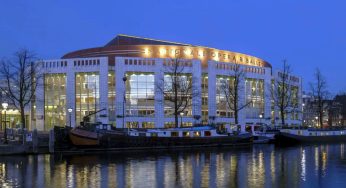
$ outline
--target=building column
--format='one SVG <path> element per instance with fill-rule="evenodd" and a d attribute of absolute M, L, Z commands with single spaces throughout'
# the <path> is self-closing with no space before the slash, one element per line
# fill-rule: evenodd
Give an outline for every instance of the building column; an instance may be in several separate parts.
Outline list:
<path fill-rule="evenodd" d="M 163 92 L 159 89 L 157 87 L 158 85 L 162 87 L 164 86 L 164 73 L 163 60 L 161 59 L 156 59 L 155 70 L 155 76 L 154 80 L 155 84 L 155 97 L 154 95 L 155 103 L 155 127 L 158 128 L 163 128 L 164 126 L 164 99 Z"/>
<path fill-rule="evenodd" d="M 67 125 L 69 125 L 70 120 L 69 118 L 71 117 L 71 126 L 74 127 L 77 125 L 79 125 L 80 124 L 76 122 L 76 113 L 75 90 L 76 79 L 75 79 L 74 62 L 73 60 L 68 60 L 67 64 L 66 83 L 66 109 L 72 108 L 73 109 L 70 117 L 68 110 L 66 110 L 66 115 Z"/>
<path fill-rule="evenodd" d="M 216 101 L 216 74 L 215 61 L 208 61 L 208 109 L 209 123 L 215 123 L 216 121 L 216 108 L 217 110 Z M 214 117 L 214 119 L 210 118 L 213 117 Z"/>
<path fill-rule="evenodd" d="M 127 113 L 123 114 L 123 106 L 125 90 L 125 86 L 123 80 L 124 74 L 126 73 L 125 71 L 125 67 L 124 58 L 122 57 L 116 57 L 115 62 L 115 75 L 117 83 L 116 84 L 116 127 L 119 128 L 126 128 L 126 115 L 125 117 L 123 116 Z M 124 126 L 123 122 L 123 118 L 124 118 L 125 124 Z M 125 107 L 126 109 L 126 105 L 125 103 Z"/>
<path fill-rule="evenodd" d="M 102 124 L 108 124 L 109 122 L 109 118 L 108 99 L 108 58 L 101 58 L 100 61 L 99 80 L 99 92 L 100 96 L 99 102 L 100 106 L 99 109 L 106 109 L 102 111 L 101 111 L 97 117 L 98 117 L 98 121 L 102 122 Z"/>

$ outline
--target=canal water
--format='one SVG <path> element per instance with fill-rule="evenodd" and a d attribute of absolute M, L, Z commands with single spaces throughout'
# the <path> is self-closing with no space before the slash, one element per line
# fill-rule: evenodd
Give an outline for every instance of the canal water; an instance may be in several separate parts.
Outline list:
<path fill-rule="evenodd" d="M 346 187 L 346 170 L 345 147 L 343 143 L 333 145 L 312 145 L 284 147 L 280 147 L 273 145 L 258 145 L 239 149 L 229 148 L 190 150 L 185 150 L 150 152 L 115 153 L 79 155 L 43 155 L 21 156 L 0 156 L 0 187 L 131 187 L 253 187 L 287 187 L 291 188 L 298 187 L 327 187 L 331 188 L 340 187 Z"/>

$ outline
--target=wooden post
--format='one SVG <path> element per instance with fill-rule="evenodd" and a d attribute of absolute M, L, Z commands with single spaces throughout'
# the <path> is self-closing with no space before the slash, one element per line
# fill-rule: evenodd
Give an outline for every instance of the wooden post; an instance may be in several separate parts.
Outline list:
<path fill-rule="evenodd" d="M 55 140 L 54 133 L 54 129 L 51 129 L 49 132 L 49 151 L 50 153 L 54 153 L 54 144 Z"/>
<path fill-rule="evenodd" d="M 34 129 L 32 135 L 32 141 L 33 149 L 33 153 L 37 153 L 38 151 L 38 136 L 37 129 Z"/>

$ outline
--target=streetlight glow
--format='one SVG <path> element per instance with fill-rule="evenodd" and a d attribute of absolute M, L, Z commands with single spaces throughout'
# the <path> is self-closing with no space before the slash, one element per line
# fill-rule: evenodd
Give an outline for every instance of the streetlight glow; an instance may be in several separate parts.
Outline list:
<path fill-rule="evenodd" d="M 69 116 L 69 120 L 70 124 L 69 122 L 70 126 L 71 127 L 72 127 L 71 124 L 71 116 L 73 109 L 72 108 L 68 108 Z"/>

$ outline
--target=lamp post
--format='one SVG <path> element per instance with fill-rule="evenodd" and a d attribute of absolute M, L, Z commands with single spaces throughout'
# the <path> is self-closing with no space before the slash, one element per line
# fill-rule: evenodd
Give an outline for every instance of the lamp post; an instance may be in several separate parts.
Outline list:
<path fill-rule="evenodd" d="M 318 115 L 317 117 L 316 115 L 315 120 L 316 118 L 316 124 L 318 128 L 319 126 Z"/>
<path fill-rule="evenodd" d="M 71 116 L 73 109 L 72 108 L 68 108 L 69 116 L 69 123 L 70 129 L 72 127 L 71 124 Z"/>
<path fill-rule="evenodd" d="M 259 116 L 260 120 L 260 124 L 262 127 L 262 121 L 263 115 L 261 114 Z"/>
<path fill-rule="evenodd" d="M 180 113 L 181 121 L 181 126 L 179 127 L 183 127 L 183 123 L 182 125 L 183 121 L 182 123 L 182 117 L 184 114 L 184 112 L 182 112 Z"/>
<path fill-rule="evenodd" d="M 5 119 L 5 123 L 4 138 L 5 138 L 4 143 L 7 144 L 8 143 L 7 136 L 7 132 L 6 128 L 7 130 L 6 119 L 6 112 L 8 105 L 9 104 L 5 102 L 1 104 L 3 105 L 2 106 L 5 111 L 5 115 L 4 113 L 5 116 L 4 121 Z"/>
<path fill-rule="evenodd" d="M 126 95 L 126 84 L 127 78 L 125 74 L 124 75 L 123 79 L 124 85 L 124 90 L 123 105 L 123 114 L 122 112 L 123 118 L 123 128 L 125 128 L 125 109 Z"/>

